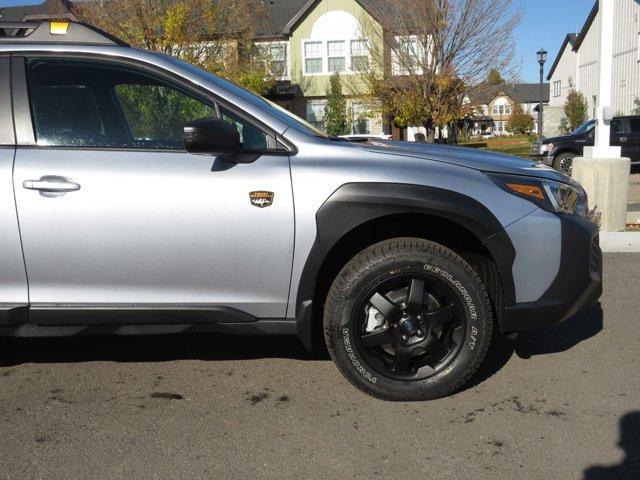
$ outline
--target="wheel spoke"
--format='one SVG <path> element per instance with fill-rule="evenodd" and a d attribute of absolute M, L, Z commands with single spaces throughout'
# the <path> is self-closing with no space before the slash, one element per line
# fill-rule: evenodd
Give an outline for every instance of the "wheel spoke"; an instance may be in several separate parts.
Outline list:
<path fill-rule="evenodd" d="M 365 347 L 369 348 L 386 344 L 391 343 L 393 340 L 389 327 L 385 327 L 385 328 L 375 331 L 366 334 L 362 336 L 362 342 Z"/>
<path fill-rule="evenodd" d="M 454 318 L 455 314 L 455 307 L 452 303 L 446 306 L 434 311 L 423 313 L 424 318 L 425 328 L 434 328 L 442 325 L 450 321 Z"/>
<path fill-rule="evenodd" d="M 397 345 L 394 360 L 393 367 L 394 371 L 399 372 L 407 372 L 412 358 L 413 348 L 402 345 Z"/>
<path fill-rule="evenodd" d="M 413 310 L 413 311 L 418 312 L 422 309 L 425 286 L 425 280 L 413 278 L 411 282 L 407 302 L 407 306 Z"/>
<path fill-rule="evenodd" d="M 397 321 L 401 318 L 402 314 L 402 310 L 379 293 L 375 293 L 369 301 L 388 321 L 393 323 Z"/>
<path fill-rule="evenodd" d="M 449 353 L 450 349 L 445 346 L 440 340 L 436 340 L 435 342 L 430 345 L 430 354 L 431 360 L 438 362 L 442 361 L 446 356 Z"/>

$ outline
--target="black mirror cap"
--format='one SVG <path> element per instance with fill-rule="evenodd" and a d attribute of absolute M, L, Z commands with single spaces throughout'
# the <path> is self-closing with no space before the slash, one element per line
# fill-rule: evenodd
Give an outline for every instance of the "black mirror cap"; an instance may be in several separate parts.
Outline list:
<path fill-rule="evenodd" d="M 188 123 L 183 127 L 183 138 L 185 149 L 190 153 L 224 153 L 235 152 L 241 149 L 240 135 L 236 127 L 223 119 L 210 117 L 195 120 Z"/>

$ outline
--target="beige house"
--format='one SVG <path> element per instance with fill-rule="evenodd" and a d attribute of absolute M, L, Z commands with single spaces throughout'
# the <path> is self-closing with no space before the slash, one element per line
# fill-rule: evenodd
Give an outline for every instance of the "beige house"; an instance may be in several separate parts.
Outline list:
<path fill-rule="evenodd" d="M 343 90 L 347 98 L 348 113 L 352 120 L 350 131 L 354 134 L 380 134 L 389 130 L 382 117 L 368 115 L 368 106 L 349 92 L 349 84 L 357 80 L 359 71 L 368 67 L 370 59 L 367 39 L 362 38 L 363 25 L 379 25 L 380 6 L 384 0 L 275 0 L 265 4 L 271 20 L 259 30 L 255 44 L 269 55 L 272 71 L 280 80 L 269 96 L 286 108 L 322 129 L 330 76 L 337 71 L 343 76 Z"/>
<path fill-rule="evenodd" d="M 520 104 L 524 112 L 532 117 L 534 126 L 531 133 L 538 133 L 538 111 L 540 100 L 540 85 L 535 83 L 526 83 L 510 84 L 506 83 L 499 85 L 481 85 L 470 95 L 468 101 L 476 106 L 476 114 L 468 119 L 470 135 L 477 136 L 489 131 L 495 135 L 509 135 L 507 125 L 516 103 Z M 543 105 L 545 109 L 549 101 L 549 84 L 543 84 Z"/>

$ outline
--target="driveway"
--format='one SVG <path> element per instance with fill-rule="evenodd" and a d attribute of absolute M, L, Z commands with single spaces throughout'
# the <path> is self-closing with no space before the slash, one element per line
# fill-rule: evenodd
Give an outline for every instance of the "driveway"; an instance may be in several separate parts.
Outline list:
<path fill-rule="evenodd" d="M 324 354 L 307 354 L 294 338 L 268 338 L 208 336 L 78 338 L 53 340 L 2 340 L 0 375 L 0 479 L 311 479 L 390 478 L 585 479 L 640 478 L 640 327 L 637 304 L 640 254 L 609 254 L 605 256 L 605 289 L 602 306 L 554 328 L 522 335 L 514 342 L 502 341 L 470 388 L 450 398 L 420 403 L 388 403 L 371 399 L 348 385 Z"/>

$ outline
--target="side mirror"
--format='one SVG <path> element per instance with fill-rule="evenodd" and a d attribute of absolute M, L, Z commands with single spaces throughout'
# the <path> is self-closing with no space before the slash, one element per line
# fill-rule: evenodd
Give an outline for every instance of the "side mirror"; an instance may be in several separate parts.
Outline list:
<path fill-rule="evenodd" d="M 189 122 L 183 128 L 183 138 L 186 151 L 190 153 L 231 153 L 239 151 L 241 147 L 240 136 L 236 127 L 224 120 L 219 118 L 204 118 Z"/>

